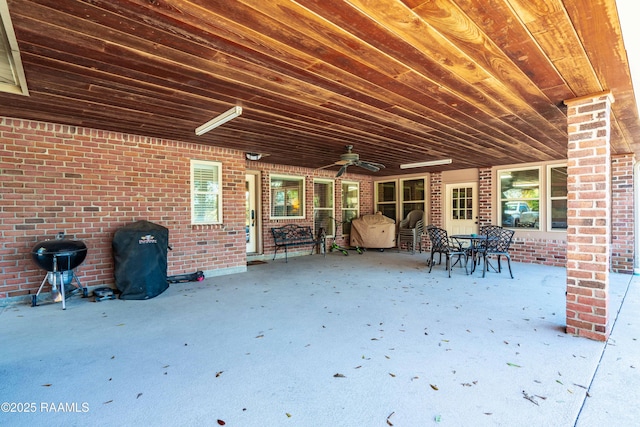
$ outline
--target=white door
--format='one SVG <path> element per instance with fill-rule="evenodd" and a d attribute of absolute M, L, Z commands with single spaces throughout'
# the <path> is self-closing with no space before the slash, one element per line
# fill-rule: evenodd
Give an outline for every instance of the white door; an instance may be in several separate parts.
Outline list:
<path fill-rule="evenodd" d="M 446 184 L 446 210 L 445 214 L 446 222 L 445 227 L 449 235 L 456 234 L 470 234 L 478 232 L 478 206 L 477 183 L 474 182 L 470 183 Z"/>
<path fill-rule="evenodd" d="M 256 225 L 258 220 L 257 216 L 256 201 L 256 175 L 250 174 L 246 174 L 246 192 L 245 190 L 246 198 L 246 220 L 245 224 L 246 242 L 246 253 L 257 253 L 257 229 Z"/>

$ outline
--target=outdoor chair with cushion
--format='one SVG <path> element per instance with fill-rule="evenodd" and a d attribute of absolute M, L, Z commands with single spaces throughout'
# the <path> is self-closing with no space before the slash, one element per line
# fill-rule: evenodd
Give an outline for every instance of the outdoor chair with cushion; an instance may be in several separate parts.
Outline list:
<path fill-rule="evenodd" d="M 426 229 L 431 242 L 430 267 L 429 272 L 430 274 L 434 263 L 434 256 L 437 252 L 440 256 L 440 260 L 443 254 L 446 259 L 446 267 L 449 277 L 451 277 L 452 257 L 458 257 L 457 262 L 464 258 L 464 263 L 465 273 L 468 274 L 467 265 L 468 256 L 466 249 L 461 246 L 456 240 L 449 237 L 446 230 L 434 226 L 430 226 Z"/>
<path fill-rule="evenodd" d="M 512 273 L 509 250 L 515 231 L 513 230 L 498 227 L 496 228 L 490 228 L 485 231 L 488 237 L 486 247 L 482 252 L 483 262 L 483 278 L 489 266 L 489 257 L 497 257 L 497 272 L 501 272 L 501 258 L 504 256 L 507 260 L 511 278 L 514 277 Z"/>
<path fill-rule="evenodd" d="M 413 255 L 417 246 L 421 254 L 422 250 L 422 235 L 424 232 L 425 223 L 424 225 L 424 211 L 420 210 L 413 210 L 408 213 L 405 219 L 400 222 L 398 230 L 397 240 L 398 252 L 400 249 L 402 244 L 405 243 L 408 251 L 410 249 Z"/>

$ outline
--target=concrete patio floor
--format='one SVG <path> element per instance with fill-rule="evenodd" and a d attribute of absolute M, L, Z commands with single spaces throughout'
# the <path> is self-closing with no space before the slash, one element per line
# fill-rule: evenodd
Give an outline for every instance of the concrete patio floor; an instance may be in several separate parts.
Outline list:
<path fill-rule="evenodd" d="M 637 276 L 611 275 L 611 313 L 615 323 L 608 344 L 565 335 L 565 269 L 520 263 L 513 264 L 515 279 L 491 271 L 483 280 L 480 270 L 468 277 L 457 267 L 449 280 L 443 266 L 436 266 L 429 275 L 425 255 L 387 250 L 346 256 L 335 253 L 278 260 L 248 267 L 247 273 L 209 278 L 202 282 L 174 284 L 160 296 L 146 301 L 109 300 L 97 303 L 75 296 L 68 299 L 66 312 L 57 304 L 28 305 L 16 304 L 0 308 L 0 393 L 2 404 L 0 426 L 76 425 L 129 426 L 342 426 L 565 426 L 636 425 L 639 415 L 640 359 L 640 293 Z"/>

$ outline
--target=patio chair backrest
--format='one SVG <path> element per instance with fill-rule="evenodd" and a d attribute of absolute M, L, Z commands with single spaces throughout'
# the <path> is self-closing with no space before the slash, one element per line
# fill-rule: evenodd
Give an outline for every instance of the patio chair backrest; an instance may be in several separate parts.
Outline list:
<path fill-rule="evenodd" d="M 447 230 L 433 226 L 427 227 L 427 231 L 432 247 L 432 251 L 447 251 L 449 247 L 449 240 Z"/>
<path fill-rule="evenodd" d="M 480 227 L 480 234 L 498 237 L 503 227 L 496 225 L 485 225 Z"/>
<path fill-rule="evenodd" d="M 500 230 L 495 230 L 491 232 L 494 234 L 487 234 L 491 237 L 495 237 L 495 239 L 489 241 L 488 247 L 490 252 L 503 253 L 508 253 L 515 232 L 516 231 L 504 228 L 500 228 Z"/>
<path fill-rule="evenodd" d="M 424 215 L 424 211 L 420 210 L 411 210 L 407 215 L 405 219 L 400 222 L 399 227 L 402 228 L 411 229 L 415 228 L 419 226 L 423 227 L 424 221 L 423 222 Z"/>

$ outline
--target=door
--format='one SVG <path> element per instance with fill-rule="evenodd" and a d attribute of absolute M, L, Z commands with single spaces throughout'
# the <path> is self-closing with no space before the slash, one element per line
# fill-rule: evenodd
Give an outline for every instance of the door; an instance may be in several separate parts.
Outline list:
<path fill-rule="evenodd" d="M 446 222 L 445 227 L 449 234 L 470 234 L 478 232 L 478 209 L 477 183 L 446 184 Z"/>
<path fill-rule="evenodd" d="M 246 220 L 245 224 L 246 242 L 246 253 L 256 253 L 258 248 L 257 243 L 257 226 L 258 217 L 257 219 L 256 186 L 256 175 L 250 174 L 246 174 L 246 178 L 245 185 L 246 189 L 245 193 L 246 203 Z"/>

